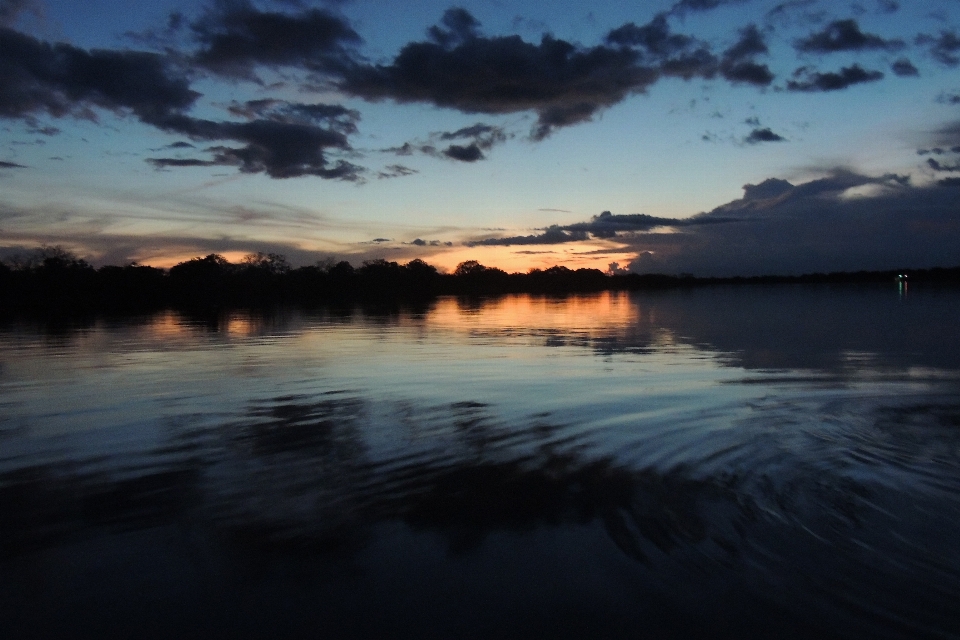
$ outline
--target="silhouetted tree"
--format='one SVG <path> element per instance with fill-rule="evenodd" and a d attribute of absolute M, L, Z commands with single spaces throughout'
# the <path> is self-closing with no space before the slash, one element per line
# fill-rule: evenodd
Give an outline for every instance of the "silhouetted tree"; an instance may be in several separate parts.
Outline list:
<path fill-rule="evenodd" d="M 290 271 L 291 267 L 285 256 L 279 254 L 258 252 L 249 254 L 243 257 L 241 261 L 241 267 L 249 269 L 254 269 L 273 274 L 279 275 L 284 274 Z"/>
<path fill-rule="evenodd" d="M 210 254 L 202 258 L 196 258 L 176 265 L 170 269 L 169 274 L 173 294 L 178 301 L 189 306 L 212 307 L 223 305 L 229 300 L 228 277 L 233 271 L 234 266 L 219 254 Z"/>

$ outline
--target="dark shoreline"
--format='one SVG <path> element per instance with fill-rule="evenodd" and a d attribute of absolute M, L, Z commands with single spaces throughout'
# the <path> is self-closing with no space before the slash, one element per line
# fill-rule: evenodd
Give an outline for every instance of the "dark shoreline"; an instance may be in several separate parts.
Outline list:
<path fill-rule="evenodd" d="M 279 305 L 314 306 L 345 303 L 384 304 L 421 304 L 440 296 L 493 296 L 517 293 L 549 295 L 684 288 L 723 285 L 838 284 L 889 284 L 893 286 L 960 285 L 960 267 L 804 274 L 799 276 L 706 277 L 658 274 L 607 274 L 595 269 L 572 270 L 561 266 L 512 274 L 471 261 L 462 263 L 453 274 L 444 274 L 419 259 L 403 265 L 383 260 L 368 261 L 356 269 L 346 261 L 330 266 L 289 267 L 282 256 L 259 256 L 235 265 L 214 254 L 176 265 L 168 270 L 139 265 L 94 267 L 68 254 L 59 254 L 16 269 L 0 263 L 0 316 L 66 316 L 91 313 L 143 313 L 169 308 L 193 311 L 269 307 Z"/>

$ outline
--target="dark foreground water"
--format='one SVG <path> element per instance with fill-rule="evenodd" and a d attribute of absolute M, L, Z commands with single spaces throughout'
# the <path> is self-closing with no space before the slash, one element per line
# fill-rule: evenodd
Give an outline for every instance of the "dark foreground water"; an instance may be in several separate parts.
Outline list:
<path fill-rule="evenodd" d="M 960 291 L 781 286 L 701 289 L 652 294 L 614 294 L 558 299 L 520 296 L 477 302 L 443 299 L 423 309 L 366 312 L 352 309 L 195 319 L 175 314 L 67 327 L 18 324 L 0 327 L 0 637 L 747 637 L 959 637 L 960 618 Z"/>

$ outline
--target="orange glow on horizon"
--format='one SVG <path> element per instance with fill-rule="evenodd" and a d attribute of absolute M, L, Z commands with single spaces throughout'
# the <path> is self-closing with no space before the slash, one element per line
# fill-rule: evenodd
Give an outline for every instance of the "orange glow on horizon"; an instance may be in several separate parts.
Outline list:
<path fill-rule="evenodd" d="M 586 241 L 554 245 L 476 246 L 472 247 L 460 246 L 432 256 L 425 261 L 441 269 L 452 273 L 458 264 L 470 260 L 475 260 L 487 267 L 495 267 L 510 273 L 525 273 L 533 269 L 545 269 L 555 266 L 563 266 L 570 269 L 589 268 L 607 271 L 611 262 L 618 262 L 622 267 L 635 258 L 635 252 L 627 250 L 620 245 L 595 241 Z"/>
<path fill-rule="evenodd" d="M 474 259 L 486 267 L 498 268 L 509 273 L 526 273 L 533 269 L 545 269 L 555 266 L 563 266 L 570 269 L 589 268 L 606 272 L 611 262 L 618 262 L 622 268 L 636 257 L 636 252 L 609 241 L 594 240 L 554 245 L 476 246 L 458 246 L 442 249 L 435 253 L 409 254 L 409 258 L 391 257 L 385 258 L 403 264 L 418 258 L 444 272 L 452 273 L 460 263 Z M 218 252 L 214 251 L 176 251 L 172 253 L 158 253 L 137 258 L 139 264 L 168 269 L 177 264 L 217 253 L 235 265 L 251 252 L 237 251 Z M 358 268 L 370 255 L 337 255 L 336 261 L 345 260 Z"/>

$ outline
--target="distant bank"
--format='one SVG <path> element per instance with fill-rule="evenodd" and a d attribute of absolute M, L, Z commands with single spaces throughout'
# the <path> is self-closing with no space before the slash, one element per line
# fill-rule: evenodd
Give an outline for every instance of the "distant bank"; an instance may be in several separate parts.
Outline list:
<path fill-rule="evenodd" d="M 421 302 L 442 295 L 495 295 L 511 293 L 555 294 L 687 287 L 723 284 L 847 284 L 888 283 L 902 288 L 927 284 L 960 285 L 960 266 L 947 268 L 821 273 L 792 276 L 767 275 L 750 277 L 700 278 L 691 275 L 639 274 L 608 274 L 596 269 L 571 269 L 561 266 L 521 273 L 510 273 L 472 261 L 462 262 L 452 274 L 440 273 L 436 268 L 419 259 L 403 264 L 381 260 L 367 261 L 355 268 L 347 261 L 293 268 L 278 254 L 250 254 L 237 264 L 215 254 L 181 263 L 168 270 L 135 264 L 95 268 L 61 248 L 46 248 L 29 258 L 0 262 L 0 308 L 3 314 L 63 314 L 97 312 L 141 312 L 170 307 L 214 310 L 220 308 L 266 306 L 281 304 L 317 305 L 330 302 L 353 301 Z"/>

